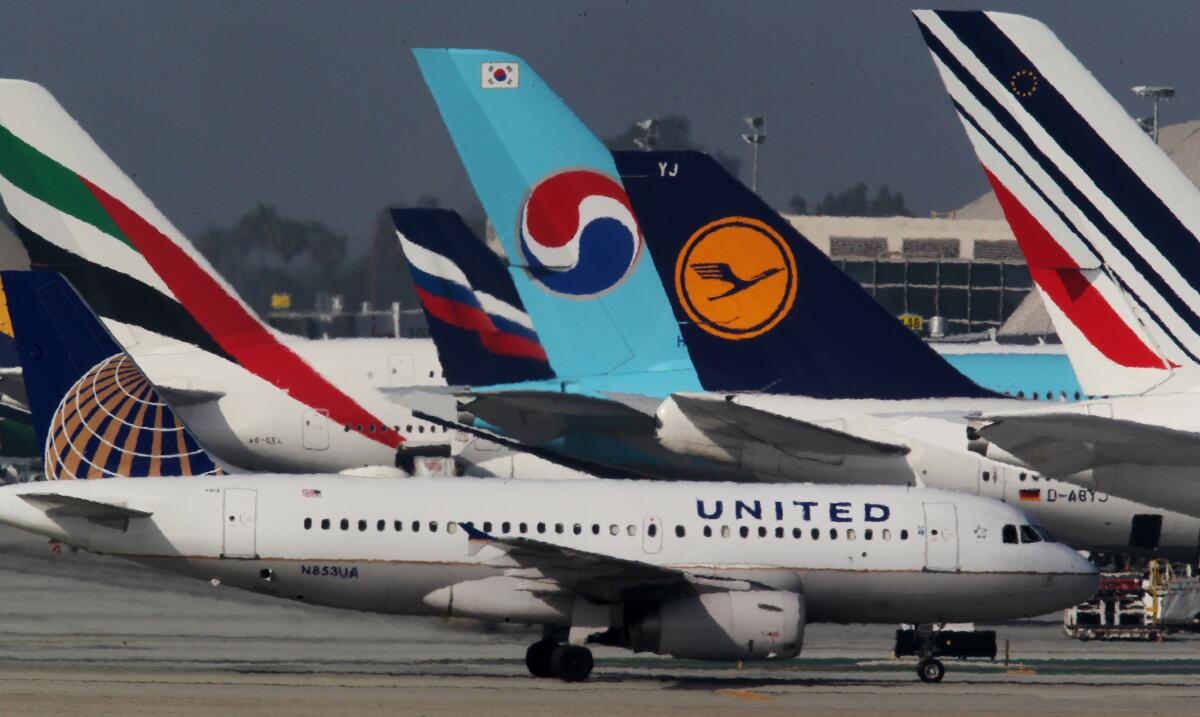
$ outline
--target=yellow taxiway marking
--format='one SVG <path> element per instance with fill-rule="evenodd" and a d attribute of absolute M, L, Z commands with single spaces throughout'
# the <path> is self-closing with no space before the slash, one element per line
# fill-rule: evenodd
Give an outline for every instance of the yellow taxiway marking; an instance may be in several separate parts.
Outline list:
<path fill-rule="evenodd" d="M 716 693 L 748 701 L 769 701 L 774 698 L 764 694 L 745 690 L 722 689 L 716 691 Z"/>

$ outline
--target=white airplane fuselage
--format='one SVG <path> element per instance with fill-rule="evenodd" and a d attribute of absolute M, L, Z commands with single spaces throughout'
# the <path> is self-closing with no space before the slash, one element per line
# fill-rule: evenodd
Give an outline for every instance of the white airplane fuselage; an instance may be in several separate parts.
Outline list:
<path fill-rule="evenodd" d="M 508 477 L 529 473 L 557 478 L 577 478 L 583 474 L 529 454 L 502 448 L 494 443 L 417 418 L 405 403 L 411 392 L 443 390 L 446 384 L 431 340 L 383 338 L 313 340 L 286 336 L 280 339 L 319 373 L 380 418 L 380 424 L 341 426 L 330 420 L 320 406 L 310 406 L 239 365 L 197 348 L 155 336 L 148 351 L 135 342 L 130 349 L 139 366 L 156 385 L 171 393 L 173 407 L 207 448 L 228 464 L 256 472 L 332 473 L 369 466 L 394 466 L 397 450 L 381 439 L 386 431 L 403 437 L 404 447 L 449 445 L 452 455 L 461 458 L 462 468 L 470 475 Z M 121 337 L 121 326 L 106 322 Z M 448 406 L 454 399 L 444 396 Z"/>
<path fill-rule="evenodd" d="M 1126 463 L 1109 463 L 1064 476 L 1068 484 L 1101 494 L 1110 493 L 1157 508 L 1156 513 L 1168 508 L 1191 516 L 1200 516 L 1200 472 L 1197 468 L 1197 454 L 1193 452 L 1185 455 L 1163 456 L 1161 462 L 1150 464 L 1133 461 Z M 1116 419 L 1200 435 L 1200 413 L 1196 409 L 1198 396 L 1193 393 L 1165 393 L 1149 395 L 1112 397 L 1052 407 L 1042 406 L 1034 411 L 1026 409 L 1023 413 L 1049 412 L 1068 413 Z"/>
<path fill-rule="evenodd" d="M 39 482 L 0 489 L 0 521 L 82 548 L 289 599 L 360 610 L 421 615 L 452 615 L 553 625 L 570 625 L 575 598 L 489 544 L 473 553 L 462 523 L 468 522 L 498 537 L 521 537 L 618 559 L 758 583 L 771 589 L 803 594 L 809 621 L 858 622 L 932 622 L 1001 619 L 1044 613 L 1086 600 L 1098 586 L 1095 567 L 1061 543 L 1002 543 L 1003 526 L 1029 523 L 1021 512 L 996 501 L 930 489 L 885 486 L 757 485 L 636 481 L 516 481 L 461 479 L 376 480 L 341 476 L 257 476 Z M 115 505 L 151 514 L 121 522 L 92 520 L 38 503 L 39 493 Z M 613 594 L 612 620 L 619 621 L 620 596 Z"/>
<path fill-rule="evenodd" d="M 716 443 L 687 424 L 686 419 L 666 402 L 658 414 L 664 423 L 659 435 L 674 436 L 669 447 L 719 460 L 740 461 L 745 468 L 767 474 L 822 482 L 907 484 L 925 486 L 985 496 L 1021 506 L 1066 543 L 1095 550 L 1134 553 L 1152 553 L 1180 559 L 1194 560 L 1200 550 L 1200 512 L 1183 511 L 1177 503 L 1167 510 L 1162 503 L 1141 503 L 1071 482 L 1051 479 L 1025 467 L 987 457 L 971 450 L 967 434 L 968 414 L 1030 409 L 1031 402 L 1008 399 L 937 399 L 898 401 L 868 400 L 827 400 L 760 394 L 739 394 L 735 400 L 739 404 L 870 439 L 907 446 L 909 453 L 877 456 L 825 456 L 765 449 L 751 440 L 741 444 Z M 1134 516 L 1162 515 L 1161 529 L 1156 545 L 1132 544 Z M 1056 403 L 1054 410 L 1067 410 L 1072 404 Z"/>

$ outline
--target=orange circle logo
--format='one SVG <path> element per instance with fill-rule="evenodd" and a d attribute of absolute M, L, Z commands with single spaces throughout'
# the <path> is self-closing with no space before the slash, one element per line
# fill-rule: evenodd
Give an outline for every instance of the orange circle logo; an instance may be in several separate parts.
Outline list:
<path fill-rule="evenodd" d="M 728 217 L 712 222 L 695 232 L 679 254 L 675 270 L 675 287 L 682 306 L 692 321 L 711 334 L 727 339 L 738 340 L 756 337 L 770 330 L 788 314 L 795 300 L 797 273 L 793 254 L 780 235 L 763 222 L 744 217 Z"/>

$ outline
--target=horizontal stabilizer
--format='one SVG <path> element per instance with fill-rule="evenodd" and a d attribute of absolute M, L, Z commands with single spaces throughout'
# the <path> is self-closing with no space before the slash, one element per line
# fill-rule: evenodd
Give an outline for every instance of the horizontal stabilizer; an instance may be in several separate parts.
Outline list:
<path fill-rule="evenodd" d="M 1019 458 L 1035 469 L 1053 477 L 1062 477 L 1081 471 L 1119 463 L 1156 466 L 1200 466 L 1200 434 L 1120 419 L 1065 412 L 1052 413 L 1016 414 L 984 416 L 991 423 L 978 430 L 982 437 Z"/>
<path fill-rule="evenodd" d="M 869 456 L 904 455 L 910 451 L 906 445 L 873 440 L 805 421 L 737 403 L 732 398 L 707 394 L 674 394 L 671 398 L 696 427 L 712 437 L 763 443 L 789 453 L 849 456 Z"/>
<path fill-rule="evenodd" d="M 20 496 L 32 505 L 44 511 L 51 516 L 82 517 L 92 522 L 125 531 L 131 519 L 150 517 L 153 513 L 120 505 L 91 500 L 77 497 L 50 493 L 31 493 Z"/>
<path fill-rule="evenodd" d="M 654 431 L 654 415 L 622 401 L 581 395 L 544 391 L 506 391 L 502 393 L 475 393 L 463 407 L 477 417 L 503 429 L 506 434 L 522 442 L 536 444 L 559 438 L 573 431 L 586 430 L 652 435 Z"/>
<path fill-rule="evenodd" d="M 157 387 L 161 396 L 171 407 L 178 409 L 216 401 L 224 397 L 225 393 L 220 391 L 173 387 L 159 385 Z"/>

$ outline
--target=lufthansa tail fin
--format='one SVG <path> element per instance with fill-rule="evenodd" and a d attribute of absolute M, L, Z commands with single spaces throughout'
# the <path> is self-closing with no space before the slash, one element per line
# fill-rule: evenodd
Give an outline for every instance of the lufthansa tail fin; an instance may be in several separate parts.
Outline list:
<path fill-rule="evenodd" d="M 391 209 L 392 218 L 429 325 L 447 381 L 451 386 L 486 386 L 549 379 L 554 377 L 539 338 L 503 262 L 467 226 L 460 215 L 450 209 Z"/>
<path fill-rule="evenodd" d="M 39 441 L 43 444 L 47 479 L 89 479 L 119 477 L 185 476 L 217 474 L 222 472 L 125 351 L 117 343 L 63 276 L 57 273 L 3 271 L 0 276 L 18 346 L 29 403 Z"/>
<path fill-rule="evenodd" d="M 785 220 L 709 156 L 695 152 L 615 152 L 615 157 L 664 287 L 668 290 L 684 337 L 705 390 L 754 391 L 828 398 L 877 398 L 978 397 L 994 395 L 963 376 L 896 319 Z"/>
<path fill-rule="evenodd" d="M 649 257 L 644 256 L 642 235 L 608 149 L 581 122 L 526 61 L 509 54 L 484 50 L 424 49 L 413 51 L 477 194 L 503 244 L 516 288 L 533 319 L 555 374 L 562 379 L 667 371 L 680 374 L 672 383 L 699 387 L 685 347 L 679 344 L 677 327 Z"/>
<path fill-rule="evenodd" d="M 1103 395 L 1193 389 L 1200 383 L 1200 192 L 1045 25 L 1031 18 L 995 12 L 915 11 L 916 20 L 952 103 L 1022 250 L 1086 393 Z"/>

